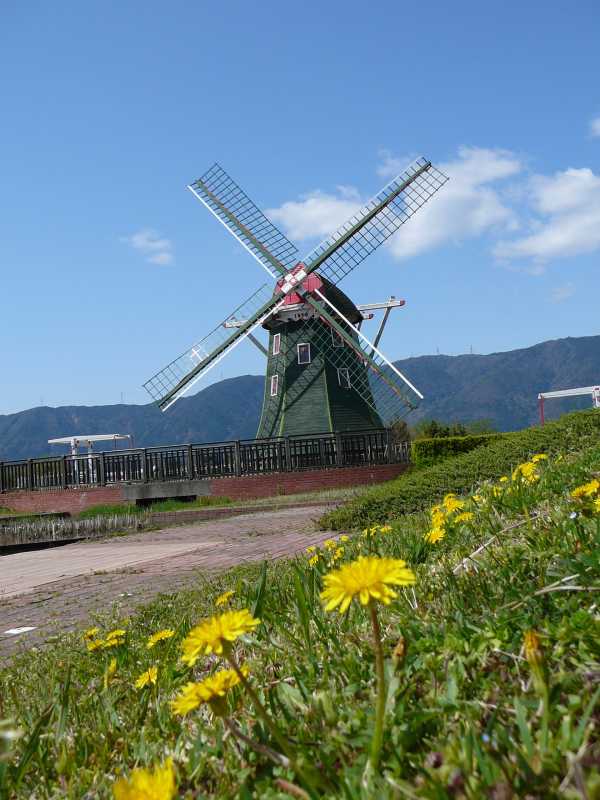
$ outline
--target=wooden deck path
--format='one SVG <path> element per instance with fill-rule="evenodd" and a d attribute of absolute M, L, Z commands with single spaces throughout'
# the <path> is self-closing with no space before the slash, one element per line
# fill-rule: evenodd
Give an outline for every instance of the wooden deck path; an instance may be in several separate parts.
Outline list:
<path fill-rule="evenodd" d="M 123 616 L 132 612 L 136 606 L 163 592 L 169 592 L 194 584 L 200 572 L 212 572 L 245 562 L 283 557 L 301 551 L 309 545 L 319 543 L 332 534 L 316 529 L 315 522 L 330 506 L 322 504 L 316 506 L 254 513 L 236 517 L 144 533 L 135 533 L 98 542 L 81 542 L 54 548 L 0 556 L 0 659 L 20 649 L 39 645 L 55 634 L 85 628 L 94 612 L 114 609 Z M 5 631 L 32 626 L 33 630 L 15 635 Z"/>

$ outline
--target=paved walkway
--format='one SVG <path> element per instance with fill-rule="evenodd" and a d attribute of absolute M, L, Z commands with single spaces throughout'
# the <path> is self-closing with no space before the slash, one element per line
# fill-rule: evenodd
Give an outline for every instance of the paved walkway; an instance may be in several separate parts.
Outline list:
<path fill-rule="evenodd" d="M 0 659 L 19 649 L 39 645 L 51 635 L 85 627 L 93 613 L 113 608 L 125 616 L 144 600 L 197 583 L 198 573 L 218 570 L 242 563 L 291 555 L 323 540 L 330 534 L 316 530 L 315 522 L 327 509 L 326 504 L 309 507 L 253 513 L 232 518 L 143 533 L 136 533 L 95 542 L 82 542 L 49 549 L 14 554 L 0 557 Z M 15 635 L 5 631 L 26 627 L 34 628 Z"/>

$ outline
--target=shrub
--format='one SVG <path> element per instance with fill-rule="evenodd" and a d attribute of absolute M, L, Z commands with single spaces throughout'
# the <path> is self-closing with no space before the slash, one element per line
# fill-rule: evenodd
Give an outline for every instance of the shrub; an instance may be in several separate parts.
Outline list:
<path fill-rule="evenodd" d="M 493 433 L 489 434 L 428 438 L 412 441 L 411 449 L 412 463 L 417 467 L 429 465 L 451 456 L 469 452 L 481 446 L 487 445 L 504 434 Z"/>
<path fill-rule="evenodd" d="M 496 478 L 509 471 L 518 463 L 525 460 L 534 452 L 554 453 L 581 450 L 591 443 L 600 440 L 600 410 L 590 410 L 571 413 L 543 426 L 505 434 L 485 446 L 444 460 L 428 467 L 413 469 L 397 479 L 370 489 L 358 498 L 324 516 L 321 521 L 322 527 L 334 529 L 355 528 L 384 521 L 408 513 L 420 511 L 436 502 L 447 492 L 465 493 L 479 481 Z"/>

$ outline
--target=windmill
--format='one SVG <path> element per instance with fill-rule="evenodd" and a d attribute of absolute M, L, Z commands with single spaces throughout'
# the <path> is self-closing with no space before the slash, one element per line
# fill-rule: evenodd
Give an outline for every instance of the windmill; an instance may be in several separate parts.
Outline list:
<path fill-rule="evenodd" d="M 207 335 L 143 384 L 163 412 L 247 337 L 267 354 L 267 378 L 257 438 L 384 427 L 418 405 L 422 395 L 378 348 L 383 326 L 372 343 L 360 328 L 370 308 L 357 306 L 337 285 L 383 243 L 441 188 L 448 178 L 428 161 L 421 157 L 388 184 L 355 215 L 300 261 L 297 248 L 279 231 L 217 163 L 187 187 L 268 272 L 274 284 L 264 284 Z M 261 325 L 269 334 L 268 349 L 263 347 L 254 334 Z M 391 308 L 403 303 L 392 298 L 385 304 L 370 304 L 385 309 L 384 324 Z"/>

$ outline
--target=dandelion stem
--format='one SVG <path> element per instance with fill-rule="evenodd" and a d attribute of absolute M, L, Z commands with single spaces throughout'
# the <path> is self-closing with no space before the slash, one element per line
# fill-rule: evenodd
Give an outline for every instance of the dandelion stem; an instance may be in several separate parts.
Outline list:
<path fill-rule="evenodd" d="M 313 798 L 319 796 L 317 775 L 313 777 L 307 769 L 300 766 L 295 757 L 294 753 L 286 739 L 273 721 L 251 685 L 237 663 L 234 657 L 230 647 L 224 647 L 223 651 L 225 656 L 240 680 L 240 682 L 249 696 L 258 714 L 263 721 L 273 737 L 287 757 L 292 768 L 306 783 L 311 790 Z"/>
<path fill-rule="evenodd" d="M 371 746 L 370 761 L 373 771 L 378 768 L 383 740 L 384 721 L 386 700 L 386 689 L 384 669 L 384 659 L 380 628 L 375 603 L 371 599 L 369 603 L 369 608 L 373 632 L 377 681 L 377 697 L 375 727 Z"/>
<path fill-rule="evenodd" d="M 236 725 L 232 719 L 224 716 L 223 721 L 224 725 L 229 729 L 234 736 L 259 753 L 265 755 L 278 764 L 286 768 L 290 768 L 290 760 L 285 756 L 272 749 L 265 745 L 260 744 L 244 734 L 240 728 Z"/>
<path fill-rule="evenodd" d="M 240 681 L 253 703 L 257 712 L 269 730 L 273 737 L 288 756 L 290 756 L 289 750 L 289 746 L 284 737 L 271 719 L 263 704 L 243 673 L 228 647 L 223 649 L 228 661 L 236 673 Z"/>

